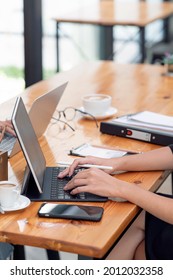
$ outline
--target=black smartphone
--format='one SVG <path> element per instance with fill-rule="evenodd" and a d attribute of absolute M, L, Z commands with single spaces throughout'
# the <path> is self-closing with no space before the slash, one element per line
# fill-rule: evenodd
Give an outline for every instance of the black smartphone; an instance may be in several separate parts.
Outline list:
<path fill-rule="evenodd" d="M 64 219 L 86 220 L 93 221 L 100 221 L 102 217 L 104 209 L 102 207 L 94 206 L 75 205 L 73 204 L 61 204 L 47 203 L 43 203 L 39 209 L 38 211 L 38 215 L 41 217 L 59 218 Z"/>

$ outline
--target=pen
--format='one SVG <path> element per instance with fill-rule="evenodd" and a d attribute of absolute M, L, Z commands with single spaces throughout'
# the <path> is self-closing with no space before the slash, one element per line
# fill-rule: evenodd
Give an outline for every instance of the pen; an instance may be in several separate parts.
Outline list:
<path fill-rule="evenodd" d="M 78 167 L 83 167 L 88 168 L 95 167 L 96 168 L 108 170 L 111 170 L 114 169 L 110 166 L 97 165 L 91 164 L 80 164 L 82 165 L 78 165 Z M 68 166 L 72 164 L 71 162 L 58 162 L 58 165 Z"/>

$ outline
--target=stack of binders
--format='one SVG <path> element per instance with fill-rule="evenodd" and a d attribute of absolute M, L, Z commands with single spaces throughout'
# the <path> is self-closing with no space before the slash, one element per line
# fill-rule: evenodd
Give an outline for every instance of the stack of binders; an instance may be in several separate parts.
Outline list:
<path fill-rule="evenodd" d="M 101 132 L 104 133 L 117 136 L 134 139 L 142 141 L 149 142 L 154 144 L 166 146 L 167 145 L 173 144 L 173 117 L 160 114 L 146 111 L 135 114 L 133 114 L 120 117 L 107 122 L 101 122 L 100 129 Z"/>

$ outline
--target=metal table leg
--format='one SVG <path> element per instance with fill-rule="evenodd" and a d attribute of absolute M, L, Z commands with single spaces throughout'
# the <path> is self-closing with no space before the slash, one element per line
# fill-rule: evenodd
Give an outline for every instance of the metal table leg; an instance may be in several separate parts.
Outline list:
<path fill-rule="evenodd" d="M 113 45 L 114 41 L 113 34 L 113 26 L 100 26 L 99 31 L 99 41 L 100 39 L 99 47 L 99 58 L 102 60 L 112 60 L 113 58 Z"/>

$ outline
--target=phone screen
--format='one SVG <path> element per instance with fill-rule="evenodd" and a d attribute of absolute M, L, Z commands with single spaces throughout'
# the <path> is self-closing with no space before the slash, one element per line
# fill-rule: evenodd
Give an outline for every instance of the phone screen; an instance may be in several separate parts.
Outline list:
<path fill-rule="evenodd" d="M 69 219 L 83 220 L 98 221 L 101 219 L 104 210 L 102 207 L 92 206 L 76 205 L 64 204 L 44 203 L 43 203 L 40 208 L 38 212 L 39 216 L 42 217 L 58 218 Z"/>

